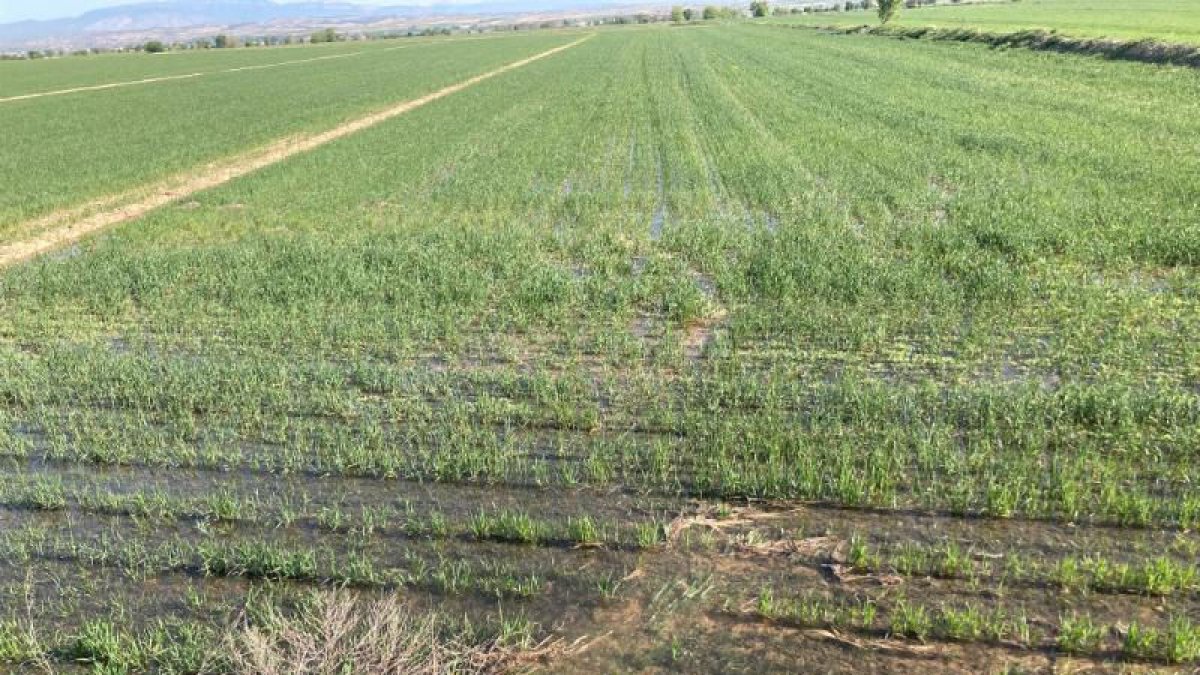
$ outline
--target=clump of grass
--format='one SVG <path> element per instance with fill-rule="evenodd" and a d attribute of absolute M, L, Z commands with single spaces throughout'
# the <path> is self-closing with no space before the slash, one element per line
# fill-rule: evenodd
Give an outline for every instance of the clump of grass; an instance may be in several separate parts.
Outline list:
<path fill-rule="evenodd" d="M 1122 647 L 1122 654 L 1127 658 L 1134 660 L 1159 661 L 1175 664 L 1192 662 L 1200 659 L 1200 630 L 1187 617 L 1177 616 L 1172 618 L 1165 630 L 1147 627 L 1135 622 L 1130 625 L 1125 635 Z"/>
<path fill-rule="evenodd" d="M 240 576 L 267 579 L 316 579 L 318 569 L 316 552 L 311 550 L 289 549 L 266 543 L 241 543 L 230 546 L 206 543 L 198 545 L 201 571 L 216 576 Z"/>
<path fill-rule="evenodd" d="M 43 511 L 57 511 L 66 508 L 67 504 L 66 491 L 61 481 L 50 479 L 39 480 L 27 487 L 20 496 L 15 496 L 14 503 Z"/>
<path fill-rule="evenodd" d="M 601 598 L 606 601 L 610 601 L 616 598 L 624 584 L 624 579 L 610 570 L 596 580 L 595 586 Z"/>
<path fill-rule="evenodd" d="M 0 663 L 7 664 L 23 664 L 44 661 L 47 652 L 47 648 L 38 632 L 30 625 L 22 625 L 15 621 L 0 621 Z"/>
<path fill-rule="evenodd" d="M 873 554 L 868 544 L 857 533 L 850 538 L 849 547 L 846 558 L 849 565 L 858 571 L 866 571 L 877 568 L 879 564 L 878 556 Z"/>
<path fill-rule="evenodd" d="M 441 559 L 430 575 L 433 586 L 442 592 L 449 595 L 455 595 L 463 593 L 471 587 L 475 579 L 474 571 L 466 561 L 458 560 L 449 561 Z"/>
<path fill-rule="evenodd" d="M 534 544 L 547 540 L 549 529 L 546 524 L 523 512 L 505 510 L 497 513 L 480 512 L 472 519 L 469 525 L 470 532 L 476 539 L 504 541 L 526 544 Z"/>
<path fill-rule="evenodd" d="M 923 606 L 910 604 L 900 600 L 893 610 L 891 621 L 891 632 L 896 635 L 924 641 L 930 634 L 933 628 L 933 622 L 927 609 Z"/>
<path fill-rule="evenodd" d="M 937 633 L 953 640 L 974 641 L 983 638 L 988 623 L 987 618 L 977 606 L 969 605 L 963 608 L 943 607 L 937 617 Z"/>
<path fill-rule="evenodd" d="M 774 592 L 772 588 L 768 586 L 764 586 L 759 593 L 756 604 L 756 611 L 762 617 L 768 619 L 776 619 L 779 615 L 779 607 L 776 601 Z"/>
<path fill-rule="evenodd" d="M 656 547 L 664 543 L 667 535 L 665 526 L 661 523 L 657 522 L 644 522 L 638 524 L 636 528 L 636 543 L 640 548 L 647 549 Z"/>
<path fill-rule="evenodd" d="M 1179 616 L 1172 618 L 1162 642 L 1163 646 L 1161 652 L 1167 661 L 1173 663 L 1182 663 L 1200 660 L 1200 629 L 1188 617 Z"/>
<path fill-rule="evenodd" d="M 1137 622 L 1133 622 L 1129 627 L 1124 637 L 1122 648 L 1123 655 L 1127 658 L 1143 660 L 1153 659 L 1157 654 L 1160 637 L 1157 630 L 1143 626 Z"/>
<path fill-rule="evenodd" d="M 64 656 L 78 662 L 107 666 L 119 670 L 131 668 L 138 663 L 137 643 L 117 628 L 115 624 L 107 620 L 94 620 L 84 625 Z"/>
<path fill-rule="evenodd" d="M 1061 616 L 1056 639 L 1057 648 L 1069 654 L 1087 654 L 1095 651 L 1099 645 L 1104 635 L 1104 629 L 1095 623 L 1090 616 L 1073 614 Z"/>
<path fill-rule="evenodd" d="M 593 519 L 590 516 L 584 515 L 583 516 L 570 518 L 568 522 L 568 531 L 570 540 L 581 546 L 594 546 L 602 543 L 602 535 L 599 528 Z"/>

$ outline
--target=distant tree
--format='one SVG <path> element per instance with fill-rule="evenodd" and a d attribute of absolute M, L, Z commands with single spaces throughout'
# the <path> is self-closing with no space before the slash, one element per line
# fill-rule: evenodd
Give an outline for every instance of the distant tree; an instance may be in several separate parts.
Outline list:
<path fill-rule="evenodd" d="M 886 24 L 892 20 L 899 12 L 901 4 L 903 0 L 878 0 L 878 5 L 877 9 L 881 24 Z"/>
<path fill-rule="evenodd" d="M 705 20 L 711 20 L 717 18 L 719 14 L 719 10 L 717 7 L 710 5 L 704 7 L 702 17 Z"/>
<path fill-rule="evenodd" d="M 314 33 L 309 40 L 313 43 L 329 43 L 338 41 L 338 36 L 336 32 L 333 28 L 328 28 Z"/>
<path fill-rule="evenodd" d="M 693 9 L 689 8 L 685 8 L 683 11 L 683 16 L 686 21 L 693 21 L 696 17 L 696 13 Z"/>
<path fill-rule="evenodd" d="M 214 48 L 227 48 L 232 46 L 232 42 L 227 35 L 217 35 L 214 39 Z"/>
<path fill-rule="evenodd" d="M 750 4 L 750 9 L 752 16 L 759 18 L 769 16 L 769 8 L 767 0 L 753 0 Z"/>
<path fill-rule="evenodd" d="M 143 47 L 145 52 L 153 54 L 162 53 L 168 50 L 166 46 L 162 41 L 153 40 L 146 43 Z"/>
<path fill-rule="evenodd" d="M 684 14 L 684 9 L 680 6 L 673 6 L 671 10 L 671 20 L 675 23 L 680 23 L 684 22 L 685 18 Z"/>

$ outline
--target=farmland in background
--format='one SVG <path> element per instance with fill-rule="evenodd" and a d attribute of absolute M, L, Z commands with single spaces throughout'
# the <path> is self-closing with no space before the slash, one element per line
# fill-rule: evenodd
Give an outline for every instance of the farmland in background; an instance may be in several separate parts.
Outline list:
<path fill-rule="evenodd" d="M 0 101 L 0 114 L 8 147 L 0 160 L 0 180 L 6 187 L 0 198 L 0 239 L 16 234 L 8 226 L 78 202 L 115 193 L 294 134 L 326 128 L 394 102 L 447 86 L 481 72 L 570 41 L 562 36 L 541 34 L 529 37 L 383 42 L 349 51 L 339 43 L 334 50 L 323 47 L 246 50 L 248 58 L 216 61 L 212 56 L 226 50 L 129 58 L 130 72 L 115 67 L 103 76 L 90 68 L 91 58 L 75 58 L 20 64 L 35 70 L 46 64 L 56 66 L 46 70 L 55 77 L 72 75 L 71 84 L 56 78 L 54 85 L 27 85 L 19 95 L 201 72 L 204 76 L 42 98 Z M 338 55 L 346 56 L 253 70 L 230 70 Z M 153 72 L 135 70 L 147 59 L 163 64 Z M 95 59 L 125 65 L 118 56 L 100 56 Z M 86 72 L 86 80 L 72 77 Z"/>
<path fill-rule="evenodd" d="M 1041 29 L 1072 36 L 1131 40 L 1146 39 L 1200 45 L 1200 5 L 1181 0 L 1013 0 L 1015 1 L 944 4 L 901 10 L 895 23 L 902 26 L 927 26 L 950 29 L 972 29 L 994 33 L 1015 32 Z M 788 22 L 824 26 L 853 26 L 878 24 L 878 18 L 874 10 L 854 10 L 845 12 L 823 12 L 787 17 Z"/>
<path fill-rule="evenodd" d="M 422 621 L 368 634 L 423 636 L 485 671 L 538 665 L 552 672 L 985 671 L 1067 668 L 1188 670 L 1200 656 L 1200 468 L 1200 218 L 1200 76 L 1197 71 L 1036 52 L 732 24 L 611 30 L 380 123 L 0 273 L 0 663 L 26 667 L 262 672 L 263 652 L 299 653 L 344 615 L 390 616 L 387 601 Z M 42 216 L 298 133 L 313 133 L 589 36 L 572 32 L 378 50 L 346 58 L 0 104 L 1 128 L 20 128 L 0 156 L 0 244 L 38 234 Z M 60 72 L 42 88 L 31 74 L 23 91 L 51 91 L 70 79 Z M 327 52 L 300 48 L 256 53 L 262 60 Z M 69 84 L 107 81 L 98 71 Z"/>
<path fill-rule="evenodd" d="M 41 93 L 58 90 L 148 79 L 216 72 L 224 70 L 335 56 L 342 57 L 397 46 L 411 46 L 415 41 L 342 42 L 263 48 L 200 49 L 151 55 L 143 52 L 98 54 L 68 59 L 56 58 L 39 59 L 37 63 L 9 61 L 0 62 L 0 98 Z"/>

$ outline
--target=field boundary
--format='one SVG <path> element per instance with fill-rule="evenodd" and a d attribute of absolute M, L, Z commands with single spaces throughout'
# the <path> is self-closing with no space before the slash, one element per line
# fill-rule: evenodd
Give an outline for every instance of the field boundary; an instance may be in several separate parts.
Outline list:
<path fill-rule="evenodd" d="M 216 187 L 269 166 L 359 132 L 490 79 L 577 46 L 593 36 L 588 35 L 574 41 L 508 64 L 422 96 L 342 124 L 317 134 L 286 137 L 258 150 L 162 181 L 147 188 L 137 189 L 50 214 L 16 226 L 17 233 L 49 229 L 29 238 L 0 246 L 0 267 L 22 262 L 106 228 L 135 219 L 182 198 Z"/>
<path fill-rule="evenodd" d="M 1043 29 L 1033 29 L 1015 32 L 989 32 L 966 28 L 874 26 L 806 26 L 791 27 L 847 34 L 863 34 L 884 37 L 931 40 L 935 41 L 980 43 L 995 47 L 1015 47 L 1033 50 L 1102 57 L 1111 60 L 1200 68 L 1200 46 L 1159 41 L 1152 38 L 1133 40 L 1121 40 L 1106 38 L 1075 37 Z"/>

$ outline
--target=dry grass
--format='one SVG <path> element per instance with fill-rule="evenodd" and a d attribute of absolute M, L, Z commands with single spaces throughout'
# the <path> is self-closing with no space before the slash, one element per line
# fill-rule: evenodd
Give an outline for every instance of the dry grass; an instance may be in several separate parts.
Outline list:
<path fill-rule="evenodd" d="M 228 648 L 229 667 L 233 672 L 260 675 L 344 675 L 353 673 L 423 675 L 500 673 L 512 671 L 570 650 L 561 640 L 547 639 L 540 642 L 523 641 L 513 644 L 500 638 L 474 640 L 466 631 L 450 631 L 437 615 L 414 609 L 393 594 L 371 598 L 342 590 L 316 592 L 305 608 L 289 616 L 276 609 L 256 625 L 245 624 L 230 636 Z"/>

